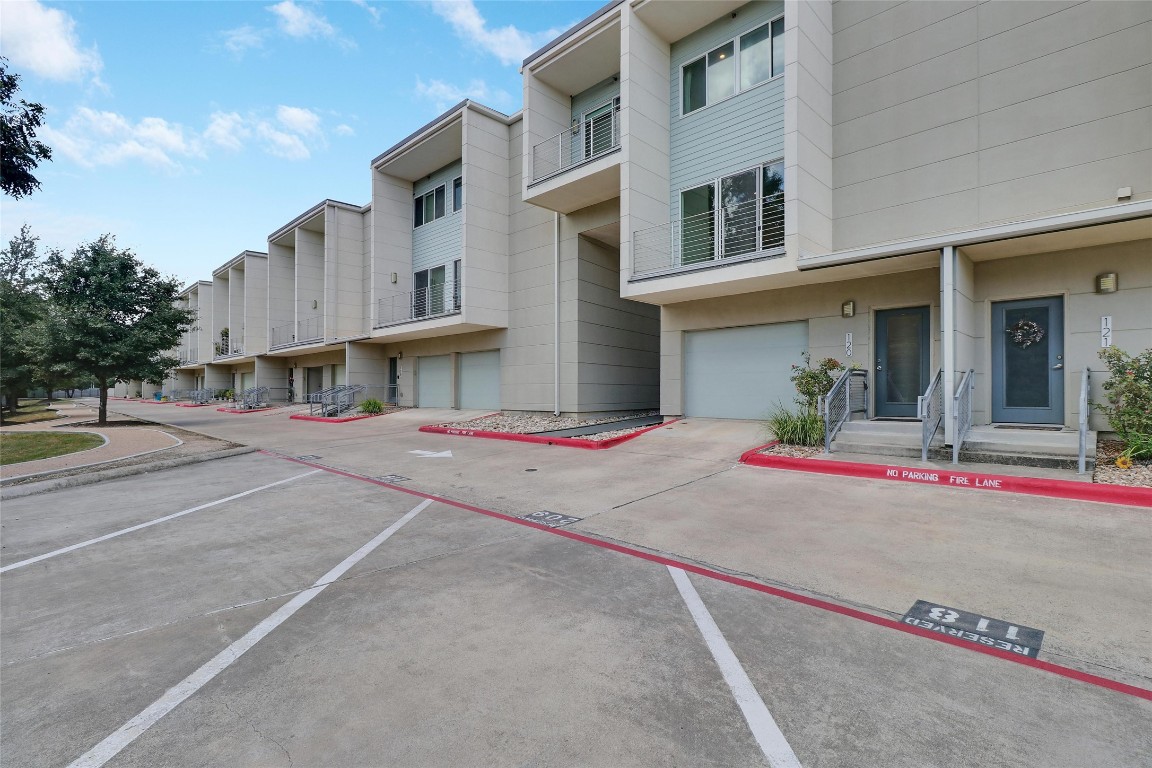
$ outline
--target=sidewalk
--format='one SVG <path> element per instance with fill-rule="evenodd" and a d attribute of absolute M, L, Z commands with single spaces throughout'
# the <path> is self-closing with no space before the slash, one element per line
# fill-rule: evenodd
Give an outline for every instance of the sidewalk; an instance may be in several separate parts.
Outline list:
<path fill-rule="evenodd" d="M 106 439 L 103 446 L 60 456 L 8 465 L 0 467 L 0 482 L 42 474 L 74 469 L 117 461 L 181 446 L 183 441 L 159 429 L 148 427 L 111 426 L 106 428 L 91 426 L 71 426 L 97 418 L 97 411 L 82 403 L 62 403 L 57 411 L 62 419 L 1 427 L 0 432 L 44 432 L 55 431 L 96 434 Z"/>

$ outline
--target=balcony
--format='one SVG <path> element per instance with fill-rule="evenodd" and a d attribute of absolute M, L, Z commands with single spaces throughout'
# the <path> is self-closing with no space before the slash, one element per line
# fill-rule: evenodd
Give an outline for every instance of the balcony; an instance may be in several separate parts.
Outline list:
<path fill-rule="evenodd" d="M 222 335 L 219 341 L 214 342 L 214 360 L 225 358 L 241 356 L 244 354 L 242 342 L 229 336 Z"/>
<path fill-rule="evenodd" d="M 323 340 L 323 316 L 315 316 L 271 328 L 269 349 L 273 349 L 310 343 Z"/>
<path fill-rule="evenodd" d="M 782 256 L 784 252 L 784 206 L 782 193 L 733 204 L 723 204 L 717 208 L 634 233 L 632 279 L 654 277 L 726 265 L 751 260 Z"/>
<path fill-rule="evenodd" d="M 442 317 L 459 313 L 461 309 L 461 298 L 458 284 L 451 281 L 435 284 L 411 292 L 397 293 L 377 299 L 376 312 L 373 328 L 382 328 L 405 323 Z"/>
<path fill-rule="evenodd" d="M 527 189 L 526 202 L 563 213 L 570 213 L 581 208 L 618 197 L 620 193 L 620 173 L 619 169 L 620 131 L 619 103 L 604 106 L 604 111 L 592 113 L 584 120 L 534 146 L 532 150 L 532 180 Z"/>

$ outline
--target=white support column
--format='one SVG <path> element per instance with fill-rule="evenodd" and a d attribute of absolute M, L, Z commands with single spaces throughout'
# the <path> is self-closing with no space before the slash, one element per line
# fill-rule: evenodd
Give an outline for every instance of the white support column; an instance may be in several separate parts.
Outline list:
<path fill-rule="evenodd" d="M 940 366 L 943 371 L 942 385 L 944 389 L 944 425 L 945 443 L 951 445 L 953 440 L 954 426 L 953 399 L 956 386 L 956 313 L 955 309 L 956 273 L 956 254 L 954 246 L 944 246 L 941 251 L 940 278 L 941 355 Z"/>

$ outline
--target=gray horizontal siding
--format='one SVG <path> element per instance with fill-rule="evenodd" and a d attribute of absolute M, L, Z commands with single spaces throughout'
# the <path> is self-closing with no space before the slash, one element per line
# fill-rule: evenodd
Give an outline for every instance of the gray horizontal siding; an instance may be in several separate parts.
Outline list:
<path fill-rule="evenodd" d="M 672 219 L 679 218 L 679 193 L 681 189 L 703 183 L 729 173 L 782 157 L 784 129 L 784 78 L 772 80 L 726 100 L 685 115 L 680 114 L 681 66 L 725 42 L 770 21 L 785 11 L 783 2 L 757 2 L 743 6 L 733 19 L 728 15 L 671 45 L 670 199 Z"/>
<path fill-rule="evenodd" d="M 412 254 L 413 272 L 437 266 L 462 257 L 462 212 L 451 213 L 453 179 L 461 175 L 463 161 L 457 161 L 433 173 L 429 179 L 424 179 L 414 184 L 414 198 L 427 192 L 442 184 L 445 184 L 445 217 L 412 230 Z M 413 215 L 410 208 L 409 216 Z"/>

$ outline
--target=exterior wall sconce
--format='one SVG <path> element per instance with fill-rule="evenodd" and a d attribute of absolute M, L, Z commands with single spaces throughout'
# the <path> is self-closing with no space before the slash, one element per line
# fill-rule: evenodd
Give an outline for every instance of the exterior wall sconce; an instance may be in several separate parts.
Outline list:
<path fill-rule="evenodd" d="M 312 308 L 317 310 L 318 306 L 318 300 L 314 299 L 312 303 Z"/>
<path fill-rule="evenodd" d="M 1096 293 L 1100 294 L 1113 293 L 1118 290 L 1118 273 L 1104 273 L 1096 276 Z"/>
<path fill-rule="evenodd" d="M 396 272 L 392 272 L 390 276 L 390 279 L 392 284 L 396 284 L 398 281 L 398 275 Z"/>
<path fill-rule="evenodd" d="M 855 317 L 855 304 L 854 300 L 844 301 L 841 308 L 843 318 L 848 318 Z"/>

